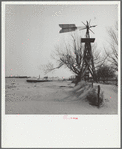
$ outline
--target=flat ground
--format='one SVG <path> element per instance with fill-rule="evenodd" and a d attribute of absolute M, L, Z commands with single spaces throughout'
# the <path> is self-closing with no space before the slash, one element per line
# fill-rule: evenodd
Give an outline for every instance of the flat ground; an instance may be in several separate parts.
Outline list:
<path fill-rule="evenodd" d="M 5 113 L 8 114 L 82 114 L 117 114 L 118 108 L 118 88 L 114 85 L 108 85 L 100 84 L 102 92 L 103 90 L 104 92 L 104 98 L 106 99 L 102 107 L 98 108 L 94 106 L 89 105 L 89 104 L 85 99 L 80 96 L 78 98 L 77 94 L 73 94 L 72 91 L 74 88 L 74 84 L 73 84 L 69 81 L 62 81 L 46 82 L 32 83 L 28 83 L 27 84 L 26 79 L 12 78 L 6 78 L 5 91 Z M 97 85 L 99 84 L 95 84 L 93 85 Z"/>

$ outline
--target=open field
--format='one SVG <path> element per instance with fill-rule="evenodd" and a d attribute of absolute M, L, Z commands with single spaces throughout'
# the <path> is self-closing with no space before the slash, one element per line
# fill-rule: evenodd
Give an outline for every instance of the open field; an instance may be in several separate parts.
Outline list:
<path fill-rule="evenodd" d="M 60 81 L 46 82 L 32 83 L 28 83 L 27 84 L 26 79 L 14 78 L 6 78 L 5 89 L 5 114 L 117 114 L 118 108 L 118 88 L 114 85 L 110 85 L 100 84 L 102 92 L 103 90 L 104 92 L 104 96 L 106 100 L 105 101 L 103 106 L 98 109 L 99 108 L 89 105 L 89 104 L 85 99 L 80 96 L 77 96 L 77 94 L 73 94 L 72 91 L 74 88 L 74 84 L 71 83 L 71 81 Z M 99 84 L 95 84 L 93 85 L 97 85 Z"/>

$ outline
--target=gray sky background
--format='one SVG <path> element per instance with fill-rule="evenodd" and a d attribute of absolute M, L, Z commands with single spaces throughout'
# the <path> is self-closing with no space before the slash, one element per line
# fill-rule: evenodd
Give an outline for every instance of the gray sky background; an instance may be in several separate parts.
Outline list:
<path fill-rule="evenodd" d="M 62 39 L 66 39 L 68 33 L 59 34 L 60 29 L 59 24 L 75 24 L 78 26 L 83 26 L 81 21 L 85 22 L 91 19 L 91 25 L 99 25 L 92 29 L 96 34 L 89 34 L 93 37 L 97 39 L 94 41 L 98 44 L 98 48 L 102 50 L 103 46 L 107 44 L 106 40 L 108 39 L 106 29 L 107 27 L 114 26 L 116 21 L 118 20 L 118 9 L 117 5 L 41 5 L 6 5 L 5 10 L 5 76 L 16 75 L 39 76 L 43 77 L 44 73 L 38 68 L 42 65 L 52 61 L 50 55 L 55 49 L 54 46 L 59 43 L 61 43 Z M 72 75 L 72 73 L 66 69 L 62 68 L 46 75 L 50 76 L 68 77 Z M 80 33 L 84 38 L 85 34 L 85 31 L 80 31 Z"/>

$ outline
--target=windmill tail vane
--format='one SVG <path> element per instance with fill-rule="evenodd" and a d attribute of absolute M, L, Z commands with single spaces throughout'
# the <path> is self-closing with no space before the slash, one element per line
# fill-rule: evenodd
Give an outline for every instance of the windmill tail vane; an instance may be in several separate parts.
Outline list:
<path fill-rule="evenodd" d="M 76 24 L 60 24 L 58 25 L 62 28 L 59 33 L 62 33 L 74 31 L 78 28 L 74 25 Z"/>

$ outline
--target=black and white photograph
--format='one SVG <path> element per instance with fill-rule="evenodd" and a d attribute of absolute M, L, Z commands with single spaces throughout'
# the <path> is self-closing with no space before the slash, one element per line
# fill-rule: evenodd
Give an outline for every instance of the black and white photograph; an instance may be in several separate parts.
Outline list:
<path fill-rule="evenodd" d="M 118 114 L 118 5 L 28 5 L 16 5 L 12 4 L 10 5 L 6 5 L 5 14 L 5 113 L 8 114 Z"/>
<path fill-rule="evenodd" d="M 4 5 L 2 15 L 3 15 L 2 28 L 3 33 L 2 36 L 2 77 L 5 88 L 3 86 L 4 111 L 5 116 L 9 116 L 40 115 L 40 116 L 47 115 L 52 115 L 57 116 L 63 115 L 63 120 L 78 120 L 78 116 L 90 115 L 91 116 L 106 116 L 113 115 L 118 116 L 120 108 L 120 62 L 120 7 L 118 1 L 108 3 L 82 2 L 37 2 L 12 2 L 5 2 Z"/>

